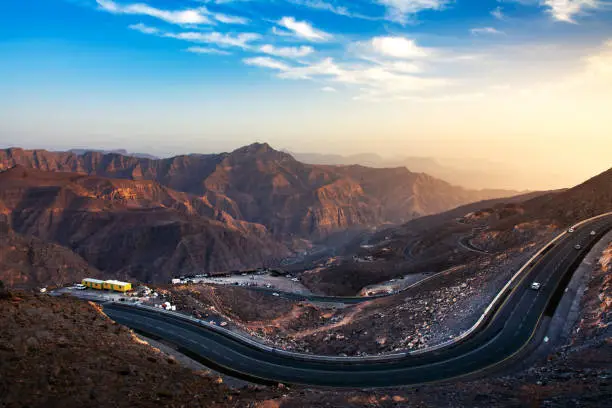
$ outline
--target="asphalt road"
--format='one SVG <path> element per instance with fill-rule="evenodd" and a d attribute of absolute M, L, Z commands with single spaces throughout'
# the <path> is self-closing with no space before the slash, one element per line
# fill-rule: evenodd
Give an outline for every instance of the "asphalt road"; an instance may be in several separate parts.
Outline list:
<path fill-rule="evenodd" d="M 381 387 L 424 383 L 448 379 L 473 373 L 490 368 L 507 366 L 521 354 L 521 350 L 535 339 L 536 329 L 549 320 L 574 270 L 593 245 L 612 227 L 612 217 L 608 217 L 585 224 L 575 232 L 564 236 L 530 266 L 505 299 L 481 328 L 459 343 L 439 350 L 416 355 L 411 355 L 384 362 L 371 362 L 311 361 L 305 358 L 294 358 L 250 346 L 232 338 L 173 317 L 119 305 L 105 305 L 104 310 L 114 320 L 129 327 L 164 339 L 178 345 L 189 353 L 211 362 L 217 369 L 221 367 L 225 371 L 256 379 L 293 384 L 304 384 L 335 387 Z M 535 280 L 543 285 L 539 291 L 531 290 L 530 286 Z M 590 236 L 591 230 L 596 230 L 596 236 Z M 580 250 L 575 249 L 576 244 L 582 245 Z"/>

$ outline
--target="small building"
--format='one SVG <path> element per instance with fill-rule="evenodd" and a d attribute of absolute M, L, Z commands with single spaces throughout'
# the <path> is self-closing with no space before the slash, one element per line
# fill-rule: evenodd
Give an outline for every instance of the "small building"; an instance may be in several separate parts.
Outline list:
<path fill-rule="evenodd" d="M 82 284 L 86 287 L 93 289 L 100 290 L 110 290 L 118 292 L 126 292 L 132 290 L 132 286 L 131 283 L 114 280 L 106 280 L 106 281 L 95 279 L 90 278 L 82 279 Z"/>
<path fill-rule="evenodd" d="M 103 289 L 104 281 L 96 279 L 88 278 L 82 280 L 82 284 L 88 288 L 101 290 Z"/>
<path fill-rule="evenodd" d="M 103 284 L 104 289 L 111 290 L 118 292 L 125 292 L 129 291 L 133 288 L 132 287 L 131 283 L 114 280 L 106 280 L 108 281 L 104 281 L 104 286 Z"/>

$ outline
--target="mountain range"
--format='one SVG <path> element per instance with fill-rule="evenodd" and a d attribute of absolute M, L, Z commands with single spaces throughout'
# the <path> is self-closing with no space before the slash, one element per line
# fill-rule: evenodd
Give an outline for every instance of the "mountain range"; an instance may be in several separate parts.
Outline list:
<path fill-rule="evenodd" d="M 360 165 L 377 168 L 405 167 L 415 172 L 422 172 L 462 187 L 476 189 L 489 188 L 493 187 L 498 188 L 522 190 L 539 190 L 551 185 L 558 185 L 560 175 L 541 169 L 535 173 L 532 169 L 513 164 L 475 158 L 439 158 L 415 156 L 407 156 L 383 157 L 374 153 L 369 153 L 349 155 L 309 153 L 291 153 L 295 158 L 305 163 L 331 165 Z"/>
<path fill-rule="evenodd" d="M 269 145 L 257 143 L 236 150 L 230 153 L 180 156 L 164 159 L 153 159 L 121 155 L 116 153 L 88 152 L 82 153 L 13 149 L 0 150 L 0 171 L 17 165 L 47 171 L 73 172 L 104 177 L 139 181 L 150 180 L 174 190 L 204 197 L 211 206 L 235 219 L 264 225 L 275 236 L 323 237 L 335 231 L 347 228 L 401 223 L 420 216 L 441 212 L 474 201 L 516 195 L 517 191 L 499 190 L 466 190 L 422 173 L 412 173 L 404 167 L 390 168 L 369 168 L 357 165 L 344 166 L 312 165 L 301 163 L 289 154 L 272 149 Z"/>
<path fill-rule="evenodd" d="M 467 190 L 421 173 L 413 173 L 404 168 L 376 169 L 359 166 L 306 165 L 266 144 L 252 144 L 229 153 L 179 156 L 166 159 L 154 159 L 99 152 L 55 152 L 15 149 L 0 150 L 0 222 L 8 233 L 4 247 L 9 249 L 0 260 L 3 271 L 0 278 L 15 285 L 41 284 L 46 281 L 69 280 L 92 274 L 148 282 L 162 282 L 175 275 L 233 270 L 272 265 L 291 254 L 296 240 L 321 240 L 336 232 L 390 224 L 395 225 L 424 215 L 437 213 L 478 200 L 514 195 L 514 191 L 496 190 Z M 43 248 L 55 262 L 48 263 L 48 280 L 43 275 L 38 248 Z M 16 274 L 15 262 L 26 265 L 31 274 Z"/>

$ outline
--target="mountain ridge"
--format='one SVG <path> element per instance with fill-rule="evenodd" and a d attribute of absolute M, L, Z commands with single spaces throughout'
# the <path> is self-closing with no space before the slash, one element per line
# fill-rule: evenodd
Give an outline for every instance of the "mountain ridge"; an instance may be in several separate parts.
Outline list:
<path fill-rule="evenodd" d="M 205 197 L 212 206 L 236 219 L 265 225 L 274 235 L 287 237 L 293 234 L 309 237 L 324 237 L 335 231 L 353 227 L 366 227 L 387 224 L 399 224 L 422 215 L 432 214 L 474 201 L 513 195 L 518 192 L 502 190 L 469 190 L 454 186 L 422 173 L 414 173 L 403 167 L 388 169 L 377 169 L 361 166 L 308 165 L 300 162 L 287 153 L 276 150 L 266 143 L 254 143 L 229 153 L 177 156 L 159 160 L 127 156 L 115 153 L 87 152 L 81 155 L 68 152 L 59 153 L 40 150 L 27 150 L 16 148 L 0 150 L 0 170 L 19 165 L 47 171 L 68 171 L 113 178 L 135 180 L 153 180 L 174 190 Z"/>

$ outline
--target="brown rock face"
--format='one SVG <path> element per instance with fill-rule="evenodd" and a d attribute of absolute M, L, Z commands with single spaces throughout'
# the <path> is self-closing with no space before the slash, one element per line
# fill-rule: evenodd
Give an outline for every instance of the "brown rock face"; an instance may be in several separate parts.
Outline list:
<path fill-rule="evenodd" d="M 18 233 L 57 243 L 70 249 L 107 275 L 138 279 L 144 281 L 165 281 L 175 274 L 196 273 L 260 266 L 267 262 L 287 255 L 287 249 L 272 239 L 264 226 L 234 219 L 228 214 L 212 207 L 206 198 L 177 192 L 152 181 L 137 181 L 109 179 L 73 173 L 45 172 L 17 166 L 0 174 L 0 208 L 6 230 L 10 228 Z M 24 277 L 10 276 L 12 282 L 48 284 L 50 279 L 34 279 L 31 273 Z M 12 245 L 7 242 L 2 248 Z"/>
<path fill-rule="evenodd" d="M 20 149 L 0 150 L 0 169 L 17 165 L 49 171 L 69 171 L 101 176 L 143 181 L 152 180 L 170 188 L 204 197 L 209 209 L 229 215 L 234 219 L 263 225 L 276 237 L 295 235 L 310 237 L 323 237 L 335 231 L 348 228 L 405 222 L 419 216 L 440 212 L 474 201 L 512 195 L 516 192 L 489 190 L 477 191 L 465 190 L 421 173 L 412 173 L 405 168 L 375 169 L 359 166 L 328 166 L 303 164 L 288 154 L 274 150 L 268 144 L 253 144 L 229 153 L 214 155 L 189 155 L 157 160 L 91 152 L 80 155 L 72 153 L 56 153 L 39 150 L 28 151 Z"/>
<path fill-rule="evenodd" d="M 7 287 L 16 288 L 22 288 L 41 287 L 50 285 L 61 286 L 67 283 L 78 281 L 85 277 L 97 277 L 102 276 L 101 272 L 87 263 L 84 259 L 70 250 L 57 244 L 45 242 L 36 237 L 20 235 L 9 230 L 8 226 L 4 224 L 5 228 L 0 227 L 1 232 L 0 237 L 0 279 Z"/>

